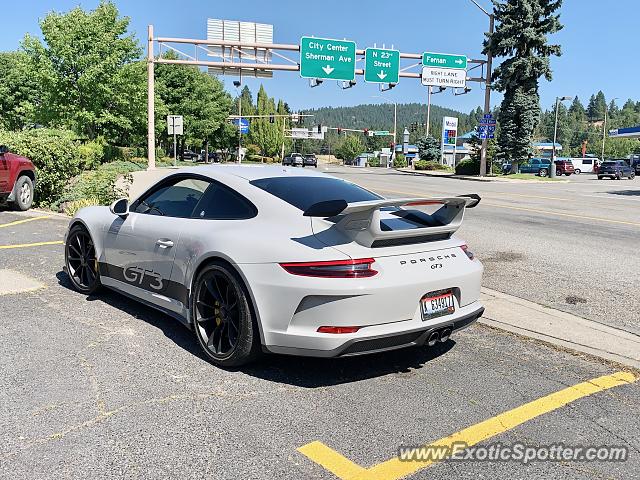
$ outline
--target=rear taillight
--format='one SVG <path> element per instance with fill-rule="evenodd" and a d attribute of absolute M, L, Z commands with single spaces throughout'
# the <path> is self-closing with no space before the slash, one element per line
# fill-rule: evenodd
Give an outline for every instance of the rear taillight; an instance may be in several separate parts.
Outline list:
<path fill-rule="evenodd" d="M 474 260 L 475 256 L 474 256 L 473 252 L 471 252 L 466 244 L 460 247 L 464 252 L 470 260 Z"/>
<path fill-rule="evenodd" d="M 345 260 L 310 262 L 282 263 L 279 265 L 289 273 L 302 276 L 330 278 L 354 278 L 371 277 L 379 273 L 371 268 L 375 260 L 372 258 L 365 259 Z"/>
<path fill-rule="evenodd" d="M 322 333 L 341 334 L 345 334 L 354 333 L 358 331 L 360 327 L 342 326 L 322 326 L 317 329 L 317 332 Z"/>

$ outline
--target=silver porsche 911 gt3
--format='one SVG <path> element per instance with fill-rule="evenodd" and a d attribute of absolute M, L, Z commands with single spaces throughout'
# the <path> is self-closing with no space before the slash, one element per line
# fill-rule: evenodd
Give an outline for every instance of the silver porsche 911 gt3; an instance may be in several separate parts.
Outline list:
<path fill-rule="evenodd" d="M 277 166 L 217 166 L 182 169 L 165 177 L 132 202 L 121 198 L 109 207 L 85 207 L 71 220 L 65 239 L 65 268 L 76 290 L 91 295 L 104 285 L 170 314 L 192 329 L 205 354 L 218 366 L 237 366 L 252 360 L 260 351 L 326 357 L 345 356 L 443 342 L 455 331 L 468 326 L 484 313 L 479 298 L 483 268 L 463 241 L 452 235 L 460 227 L 465 209 L 476 205 L 480 199 L 475 195 L 446 198 L 384 198 L 355 184 L 315 171 Z"/>

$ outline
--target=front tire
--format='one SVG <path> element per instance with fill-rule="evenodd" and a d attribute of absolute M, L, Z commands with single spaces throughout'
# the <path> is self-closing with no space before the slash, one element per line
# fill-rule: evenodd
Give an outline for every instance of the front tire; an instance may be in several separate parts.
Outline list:
<path fill-rule="evenodd" d="M 540 169 L 539 172 L 539 176 L 542 177 L 547 177 L 548 173 L 548 170 L 546 169 Z"/>
<path fill-rule="evenodd" d="M 14 208 L 21 211 L 26 211 L 32 206 L 33 200 L 33 182 L 29 177 L 22 175 L 17 180 L 14 188 L 15 196 L 13 203 Z"/>
<path fill-rule="evenodd" d="M 235 271 L 223 263 L 216 262 L 207 266 L 198 274 L 192 290 L 190 310 L 194 326 L 194 331 L 198 342 L 208 359 L 214 364 L 221 367 L 237 367 L 253 361 L 259 354 L 260 341 L 259 332 L 250 307 L 248 294 L 240 278 Z"/>
<path fill-rule="evenodd" d="M 65 263 L 68 274 L 75 289 L 80 292 L 87 295 L 92 294 L 100 288 L 101 284 L 98 269 L 98 263 L 94 244 L 88 231 L 82 225 L 74 225 L 68 234 L 65 249 Z"/>

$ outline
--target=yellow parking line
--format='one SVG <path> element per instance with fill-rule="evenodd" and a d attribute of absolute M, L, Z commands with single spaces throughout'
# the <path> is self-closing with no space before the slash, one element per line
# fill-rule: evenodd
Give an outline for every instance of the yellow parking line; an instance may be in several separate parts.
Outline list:
<path fill-rule="evenodd" d="M 45 216 L 41 216 L 33 217 L 8 223 L 4 224 L 0 224 L 0 228 L 3 228 L 21 224 L 33 221 L 46 219 L 51 218 L 50 214 Z"/>
<path fill-rule="evenodd" d="M 555 211 L 525 207 L 521 207 L 484 202 L 483 200 L 480 205 L 486 205 L 494 207 L 539 213 L 549 215 L 597 221 L 602 222 L 636 226 L 640 226 L 640 222 L 625 221 L 599 217 L 585 216 L 587 215 L 572 214 Z M 385 192 L 407 195 L 424 196 L 425 192 L 420 193 L 394 190 L 383 188 L 376 189 L 370 188 L 371 190 Z M 444 192 L 431 191 L 428 193 L 442 193 Z"/>
<path fill-rule="evenodd" d="M 65 243 L 62 241 L 48 241 L 46 242 L 40 242 L 24 244 L 4 245 L 0 245 L 0 249 L 8 249 L 23 248 L 40 246 L 49 245 L 57 245 Z"/>
<path fill-rule="evenodd" d="M 446 446 L 451 447 L 455 444 L 464 443 L 469 447 L 510 430 L 530 420 L 558 409 L 581 398 L 612 388 L 633 383 L 638 379 L 633 374 L 626 372 L 615 372 L 617 373 L 596 378 L 564 389 L 533 401 L 503 413 L 424 446 L 425 448 Z M 342 480 L 397 480 L 412 474 L 437 462 L 437 460 L 411 461 L 401 461 L 396 457 L 366 469 L 354 463 L 320 442 L 313 442 L 297 449 L 311 460 L 325 468 Z"/>

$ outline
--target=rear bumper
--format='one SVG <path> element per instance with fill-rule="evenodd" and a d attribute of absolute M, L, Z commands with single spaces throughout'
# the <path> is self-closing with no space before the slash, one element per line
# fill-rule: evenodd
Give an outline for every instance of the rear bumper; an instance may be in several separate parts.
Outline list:
<path fill-rule="evenodd" d="M 438 319 L 437 323 L 431 323 L 428 328 L 424 327 L 384 334 L 375 334 L 348 340 L 338 347 L 328 350 L 270 345 L 264 348 L 267 352 L 301 356 L 323 357 L 327 358 L 356 356 L 394 350 L 403 348 L 424 346 L 432 332 L 446 328 L 450 328 L 455 332 L 463 329 L 476 322 L 484 314 L 484 307 L 481 306 L 475 310 L 453 319 L 445 318 Z"/>

